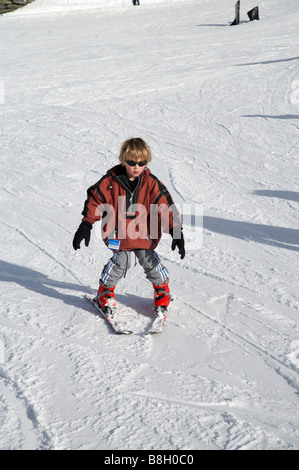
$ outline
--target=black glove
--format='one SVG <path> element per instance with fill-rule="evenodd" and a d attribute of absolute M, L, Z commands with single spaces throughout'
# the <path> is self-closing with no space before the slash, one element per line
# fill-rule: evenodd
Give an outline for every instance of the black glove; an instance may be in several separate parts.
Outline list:
<path fill-rule="evenodd" d="M 175 238 L 173 239 L 172 244 L 172 250 L 175 250 L 176 247 L 178 247 L 179 253 L 181 255 L 181 259 L 184 259 L 185 255 L 185 243 L 182 231 L 181 233 L 181 237 L 177 239 Z"/>
<path fill-rule="evenodd" d="M 88 247 L 90 240 L 92 225 L 91 223 L 82 221 L 76 233 L 75 234 L 73 241 L 73 246 L 74 250 L 80 249 L 80 244 L 84 238 L 85 240 L 85 246 Z"/>

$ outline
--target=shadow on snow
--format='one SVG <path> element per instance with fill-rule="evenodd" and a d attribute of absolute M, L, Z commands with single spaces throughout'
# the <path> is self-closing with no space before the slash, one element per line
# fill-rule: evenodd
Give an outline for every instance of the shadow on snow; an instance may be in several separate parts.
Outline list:
<path fill-rule="evenodd" d="M 230 220 L 217 217 L 205 216 L 203 219 L 203 228 L 208 230 L 214 232 L 248 241 L 274 246 L 290 250 L 299 251 L 299 230 L 288 228 L 258 224 L 247 222 Z"/>
<path fill-rule="evenodd" d="M 54 298 L 62 301 L 66 304 L 71 305 L 84 310 L 97 316 L 99 314 L 96 309 L 87 302 L 83 297 L 83 292 L 87 293 L 91 295 L 97 294 L 89 288 L 85 288 L 83 285 L 54 280 L 50 278 L 46 275 L 36 270 L 4 261 L 0 259 L 0 282 L 13 283 L 17 284 L 25 289 L 47 297 Z M 153 306 L 153 299 L 143 297 L 130 293 L 128 294 L 117 294 L 117 300 L 122 306 L 131 308 L 138 313 L 142 314 L 147 317 L 151 317 L 154 315 Z M 78 292 L 81 295 L 71 295 L 65 292 L 60 292 L 60 290 L 70 290 Z M 13 286 L 6 289 L 13 289 Z"/>
<path fill-rule="evenodd" d="M 80 296 L 71 295 L 58 291 L 61 290 L 71 290 L 81 292 L 84 290 L 84 286 L 77 284 L 54 280 L 50 278 L 46 275 L 33 269 L 18 265 L 6 262 L 7 261 L 0 260 L 0 281 L 10 283 L 16 283 L 28 290 L 30 290 L 41 295 L 62 300 L 64 303 L 78 307 L 82 300 Z"/>

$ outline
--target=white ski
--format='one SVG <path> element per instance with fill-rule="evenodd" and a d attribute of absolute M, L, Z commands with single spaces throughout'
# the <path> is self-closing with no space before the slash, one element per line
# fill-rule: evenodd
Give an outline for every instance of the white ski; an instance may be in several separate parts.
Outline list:
<path fill-rule="evenodd" d="M 133 333 L 132 331 L 128 330 L 121 325 L 117 318 L 117 308 L 107 307 L 103 309 L 99 306 L 95 298 L 90 297 L 89 295 L 85 294 L 84 296 L 101 314 L 102 315 L 117 334 L 125 335 L 129 335 Z"/>
<path fill-rule="evenodd" d="M 160 333 L 162 333 L 169 310 L 167 307 L 156 307 L 155 310 L 155 314 L 156 316 L 150 327 L 146 333 L 146 335 L 152 335 Z"/>

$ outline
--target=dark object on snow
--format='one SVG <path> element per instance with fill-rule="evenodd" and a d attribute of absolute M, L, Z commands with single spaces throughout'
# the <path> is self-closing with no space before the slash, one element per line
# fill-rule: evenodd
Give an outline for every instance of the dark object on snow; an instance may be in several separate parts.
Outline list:
<path fill-rule="evenodd" d="M 230 26 L 234 25 L 238 25 L 240 22 L 240 0 L 238 0 L 235 5 L 235 19 L 231 24 Z"/>
<path fill-rule="evenodd" d="M 247 12 L 248 18 L 249 16 L 250 21 L 257 20 L 259 20 L 259 9 L 257 5 L 256 7 L 255 7 L 251 10 Z"/>
<path fill-rule="evenodd" d="M 84 239 L 85 241 L 85 246 L 88 247 L 90 240 L 92 225 L 91 223 L 84 221 L 82 221 L 76 233 L 75 234 L 73 241 L 73 246 L 74 250 L 76 250 L 80 249 L 80 244 Z"/>
<path fill-rule="evenodd" d="M 136 5 L 134 6 L 139 5 L 140 5 L 140 4 L 139 0 L 133 0 L 133 5 Z"/>

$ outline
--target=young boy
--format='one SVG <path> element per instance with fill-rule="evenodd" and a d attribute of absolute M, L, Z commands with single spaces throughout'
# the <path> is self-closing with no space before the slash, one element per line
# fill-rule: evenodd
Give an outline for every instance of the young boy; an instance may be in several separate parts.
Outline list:
<path fill-rule="evenodd" d="M 116 306 L 114 290 L 117 283 L 125 275 L 131 264 L 131 252 L 133 251 L 144 270 L 147 279 L 154 285 L 154 301 L 155 307 L 168 307 L 171 301 L 168 274 L 155 250 L 164 231 L 172 236 L 172 251 L 177 247 L 182 260 L 185 256 L 185 251 L 180 216 L 166 187 L 150 171 L 147 166 L 152 158 L 150 149 L 147 143 L 140 138 L 131 138 L 123 143 L 121 149 L 119 157 L 120 164 L 111 169 L 94 185 L 89 188 L 87 192 L 88 197 L 84 206 L 82 221 L 74 237 L 73 246 L 75 250 L 80 249 L 80 243 L 85 239 L 85 246 L 89 245 L 91 230 L 94 222 L 102 220 L 102 238 L 106 245 L 113 250 L 113 255 L 102 271 L 97 297 L 97 302 L 102 309 Z"/>

